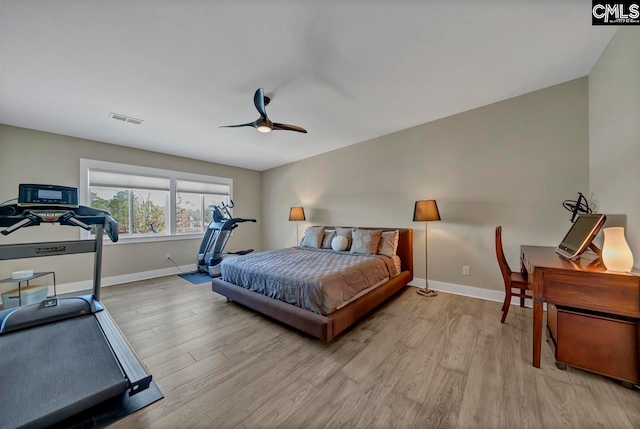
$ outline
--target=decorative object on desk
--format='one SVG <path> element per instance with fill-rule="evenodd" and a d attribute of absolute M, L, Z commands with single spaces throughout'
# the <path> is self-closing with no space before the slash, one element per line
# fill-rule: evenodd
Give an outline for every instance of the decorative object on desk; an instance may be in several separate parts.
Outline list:
<path fill-rule="evenodd" d="M 436 200 L 421 200 L 415 202 L 413 218 L 413 222 L 419 222 L 440 221 L 441 219 L 437 205 Z M 428 228 L 426 223 L 425 225 L 425 289 L 418 289 L 417 293 L 423 296 L 429 297 L 433 297 L 437 296 L 437 292 L 428 289 Z"/>
<path fill-rule="evenodd" d="M 574 223 L 576 218 L 578 214 L 592 214 L 592 209 L 590 208 L 587 200 L 582 193 L 578 192 L 579 196 L 577 200 L 565 200 L 563 203 L 563 207 L 572 213 L 571 222 Z"/>
<path fill-rule="evenodd" d="M 602 252 L 602 259 L 608 270 L 620 272 L 630 272 L 633 266 L 633 254 L 625 239 L 623 227 L 611 227 L 603 229 L 604 237 L 604 242 Z"/>
<path fill-rule="evenodd" d="M 290 211 L 289 220 L 290 221 L 300 222 L 301 221 L 305 221 L 306 219 L 303 207 L 291 207 Z M 296 222 L 296 245 L 299 245 L 298 224 Z"/>
<path fill-rule="evenodd" d="M 503 249 L 501 233 L 502 233 L 502 227 L 497 225 L 495 232 L 495 240 L 496 254 L 497 258 L 503 278 L 505 287 L 505 298 L 502 309 L 502 313 L 501 323 L 504 323 L 510 306 L 512 296 L 516 296 L 520 298 L 520 307 L 524 307 L 524 302 L 526 298 L 532 298 L 532 296 L 525 293 L 525 291 L 530 289 L 527 277 L 523 272 L 512 272 L 505 257 Z M 513 289 L 519 289 L 519 292 L 513 292 Z"/>

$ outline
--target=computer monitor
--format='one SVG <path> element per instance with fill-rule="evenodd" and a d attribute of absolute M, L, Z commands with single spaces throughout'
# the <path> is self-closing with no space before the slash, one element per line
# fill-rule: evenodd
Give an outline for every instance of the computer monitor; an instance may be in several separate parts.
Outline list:
<path fill-rule="evenodd" d="M 602 214 L 580 214 L 575 222 L 556 250 L 559 255 L 570 260 L 575 260 L 584 252 L 598 233 L 606 221 L 606 216 Z"/>

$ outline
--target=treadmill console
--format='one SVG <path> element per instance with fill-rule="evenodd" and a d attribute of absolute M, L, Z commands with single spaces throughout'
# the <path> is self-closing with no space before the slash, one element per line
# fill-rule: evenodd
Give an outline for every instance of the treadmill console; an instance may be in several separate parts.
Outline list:
<path fill-rule="evenodd" d="M 18 203 L 0 205 L 0 226 L 5 228 L 0 234 L 7 235 L 24 227 L 38 226 L 43 223 L 57 223 L 62 225 L 79 227 L 92 232 L 94 225 L 100 225 L 113 242 L 118 242 L 118 224 L 107 211 L 85 206 L 78 206 L 78 193 L 76 188 L 51 185 L 27 184 L 20 184 Z"/>
<path fill-rule="evenodd" d="M 39 207 L 46 206 L 72 208 L 78 208 L 78 195 L 77 188 L 52 185 L 28 184 L 20 184 L 19 188 L 18 207 Z"/>

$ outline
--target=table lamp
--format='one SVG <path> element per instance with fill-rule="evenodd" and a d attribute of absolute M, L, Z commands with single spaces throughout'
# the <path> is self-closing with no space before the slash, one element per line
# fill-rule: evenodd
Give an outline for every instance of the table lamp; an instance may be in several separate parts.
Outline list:
<path fill-rule="evenodd" d="M 421 200 L 415 202 L 413 218 L 413 222 L 420 222 L 439 221 L 441 220 L 436 201 L 434 200 Z M 433 297 L 437 296 L 437 292 L 428 289 L 428 283 L 428 231 L 427 224 L 425 224 L 425 289 L 418 289 L 417 293 L 423 296 L 429 297 Z"/>
<path fill-rule="evenodd" d="M 611 271 L 622 272 L 630 272 L 633 267 L 633 255 L 630 248 L 625 239 L 623 227 L 611 227 L 603 229 L 604 237 L 604 242 L 602 252 L 602 259 L 607 269 Z"/>
<path fill-rule="evenodd" d="M 289 221 L 296 221 L 294 222 L 304 221 L 306 220 L 305 216 L 304 209 L 303 207 L 291 207 L 289 217 Z M 298 226 L 297 222 L 296 224 L 296 245 L 299 245 Z"/>

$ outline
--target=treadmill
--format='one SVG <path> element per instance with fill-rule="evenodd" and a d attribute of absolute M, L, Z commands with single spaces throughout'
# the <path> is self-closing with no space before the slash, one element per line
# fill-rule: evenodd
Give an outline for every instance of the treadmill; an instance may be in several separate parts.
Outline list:
<path fill-rule="evenodd" d="M 5 228 L 1 233 L 7 235 L 19 229 L 49 223 L 83 228 L 94 233 L 94 239 L 5 245 L 0 246 L 0 260 L 5 260 L 85 253 L 94 253 L 93 293 L 89 295 L 60 298 L 48 298 L 40 303 L 0 311 L 0 427 L 44 427 L 61 424 L 66 426 L 70 418 L 106 402 L 127 408 L 117 397 L 132 397 L 149 388 L 152 378 L 140 362 L 100 301 L 102 246 L 104 232 L 115 243 L 118 239 L 118 225 L 108 212 L 85 206 L 77 206 L 77 189 L 43 185 L 20 185 L 20 197 L 17 204 L 0 206 L 0 226 Z"/>
<path fill-rule="evenodd" d="M 212 277 L 221 277 L 221 264 L 224 258 L 245 255 L 254 251 L 253 249 L 241 250 L 242 251 L 222 253 L 234 229 L 237 228 L 239 223 L 252 222 L 256 223 L 256 219 L 232 218 L 229 208 L 233 208 L 234 204 L 232 200 L 229 205 L 223 202 L 221 206 L 209 205 L 212 215 L 212 219 L 204 235 L 199 249 L 197 261 L 197 272 L 207 273 Z M 226 216 L 220 211 L 225 210 Z"/>

